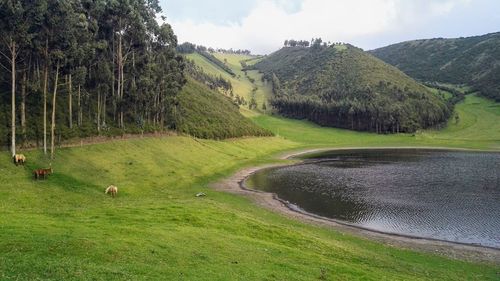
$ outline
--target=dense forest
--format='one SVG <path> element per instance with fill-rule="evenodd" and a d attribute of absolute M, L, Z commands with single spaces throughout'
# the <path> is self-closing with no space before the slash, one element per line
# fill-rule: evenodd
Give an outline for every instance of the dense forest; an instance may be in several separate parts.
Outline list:
<path fill-rule="evenodd" d="M 0 65 L 4 71 L 0 72 L 1 109 L 0 120 L 1 143 L 7 144 L 7 135 L 14 145 L 17 138 L 23 145 L 30 141 L 54 151 L 55 144 L 63 138 L 82 137 L 99 134 L 135 133 L 175 127 L 176 97 L 185 83 L 183 72 L 184 64 L 182 57 L 176 53 L 177 40 L 169 24 L 158 25 L 156 17 L 161 10 L 157 0 L 41 0 L 36 1 L 2 0 L 0 4 Z M 12 154 L 16 146 L 12 145 Z"/>
<path fill-rule="evenodd" d="M 290 39 L 284 48 L 270 55 L 254 66 L 264 74 L 264 78 L 272 83 L 274 95 L 270 104 L 281 114 L 288 117 L 310 120 L 321 125 L 381 133 L 413 132 L 420 128 L 427 128 L 445 122 L 451 113 L 453 105 L 434 95 L 425 87 L 407 76 L 397 69 L 353 46 L 344 44 L 327 44 L 316 38 L 309 47 L 304 43 L 290 45 Z"/>
<path fill-rule="evenodd" d="M 487 35 L 464 38 L 450 39 L 439 38 L 435 39 L 409 41 L 374 50 L 370 52 L 386 62 L 397 67 L 413 78 L 428 82 L 436 82 L 456 84 L 467 84 L 484 96 L 500 102 L 500 33 L 492 33 Z"/>

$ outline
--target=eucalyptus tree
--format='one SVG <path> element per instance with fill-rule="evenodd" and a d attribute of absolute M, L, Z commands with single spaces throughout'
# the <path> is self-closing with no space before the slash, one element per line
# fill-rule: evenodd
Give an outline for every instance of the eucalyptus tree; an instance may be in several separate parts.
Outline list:
<path fill-rule="evenodd" d="M 10 70 L 4 65 L 2 66 L 10 71 L 11 76 L 11 152 L 13 156 L 16 154 L 16 105 L 17 63 L 17 59 L 20 52 L 29 39 L 28 33 L 29 23 L 27 16 L 29 8 L 25 1 L 15 0 L 4 0 L 0 2 L 0 21 L 1 39 L 6 51 L 2 50 L 0 53 L 10 66 Z"/>
<path fill-rule="evenodd" d="M 50 58 L 55 66 L 55 76 L 53 84 L 51 130 L 51 156 L 53 159 L 55 152 L 55 134 L 56 122 L 57 100 L 58 89 L 61 72 L 69 73 L 72 65 L 75 50 L 77 43 L 76 36 L 86 25 L 80 21 L 82 19 L 77 9 L 78 1 L 68 0 L 50 0 L 48 8 L 50 27 L 48 42 L 50 47 Z"/>

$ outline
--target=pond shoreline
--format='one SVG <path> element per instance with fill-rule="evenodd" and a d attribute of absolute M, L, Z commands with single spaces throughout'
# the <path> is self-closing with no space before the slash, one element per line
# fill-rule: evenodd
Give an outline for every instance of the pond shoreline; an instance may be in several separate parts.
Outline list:
<path fill-rule="evenodd" d="M 304 161 L 299 160 L 294 163 L 270 164 L 256 167 L 252 167 L 241 170 L 232 176 L 216 183 L 212 185 L 216 190 L 223 191 L 244 196 L 250 198 L 258 205 L 272 211 L 300 221 L 326 227 L 332 228 L 341 232 L 383 243 L 389 246 L 420 251 L 442 255 L 455 259 L 478 262 L 484 262 L 496 264 L 500 264 L 500 249 L 478 245 L 459 243 L 436 239 L 432 239 L 406 235 L 385 232 L 362 227 L 333 219 L 327 218 L 309 213 L 299 208 L 280 198 L 275 194 L 247 188 L 245 184 L 246 179 L 253 174 L 265 169 L 283 167 L 300 164 Z M 327 151 L 340 150 L 367 149 L 424 149 L 458 151 L 466 151 L 499 152 L 497 151 L 490 151 L 467 149 L 460 149 L 436 147 L 346 147 L 344 148 L 328 148 L 312 149 L 290 152 L 278 157 L 279 160 L 289 160 L 294 157 L 307 154 Z"/>

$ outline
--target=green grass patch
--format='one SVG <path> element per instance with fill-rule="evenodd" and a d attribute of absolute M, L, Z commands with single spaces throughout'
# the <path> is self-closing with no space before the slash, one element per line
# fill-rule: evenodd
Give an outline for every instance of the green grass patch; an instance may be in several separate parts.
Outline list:
<path fill-rule="evenodd" d="M 196 140 L 188 137 L 166 137 L 129 140 L 77 148 L 60 149 L 52 163 L 55 173 L 46 181 L 33 181 L 30 172 L 34 168 L 47 166 L 49 162 L 40 152 L 27 152 L 29 164 L 25 167 L 15 167 L 5 152 L 0 157 L 0 222 L 0 279 L 31 280 L 37 279 L 56 280 L 277 280 L 328 280 L 351 279 L 378 280 L 382 279 L 401 280 L 433 279 L 440 280 L 472 279 L 495 280 L 498 269 L 491 265 L 475 264 L 394 248 L 327 229 L 297 222 L 257 207 L 249 199 L 208 189 L 208 184 L 245 166 L 270 162 L 273 154 L 303 146 L 305 144 L 283 138 L 252 138 L 229 141 Z M 120 187 L 118 198 L 114 199 L 104 195 L 104 189 L 109 183 Z M 319 133 L 315 128 L 304 125 L 306 135 Z M 326 132 L 318 144 L 330 138 L 332 132 Z M 196 199 L 195 194 L 201 191 L 208 196 Z M 277 122 L 285 122 L 279 119 L 268 119 Z"/>

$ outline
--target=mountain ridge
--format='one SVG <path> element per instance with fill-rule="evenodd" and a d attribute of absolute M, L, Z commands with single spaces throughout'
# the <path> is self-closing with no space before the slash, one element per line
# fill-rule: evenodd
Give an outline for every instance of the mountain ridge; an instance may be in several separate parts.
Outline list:
<path fill-rule="evenodd" d="M 392 65 L 397 67 L 410 76 L 421 81 L 470 85 L 475 91 L 479 91 L 483 96 L 500 101 L 500 31 L 478 36 L 454 38 L 443 38 L 423 39 L 407 41 L 368 51 L 373 55 Z"/>

